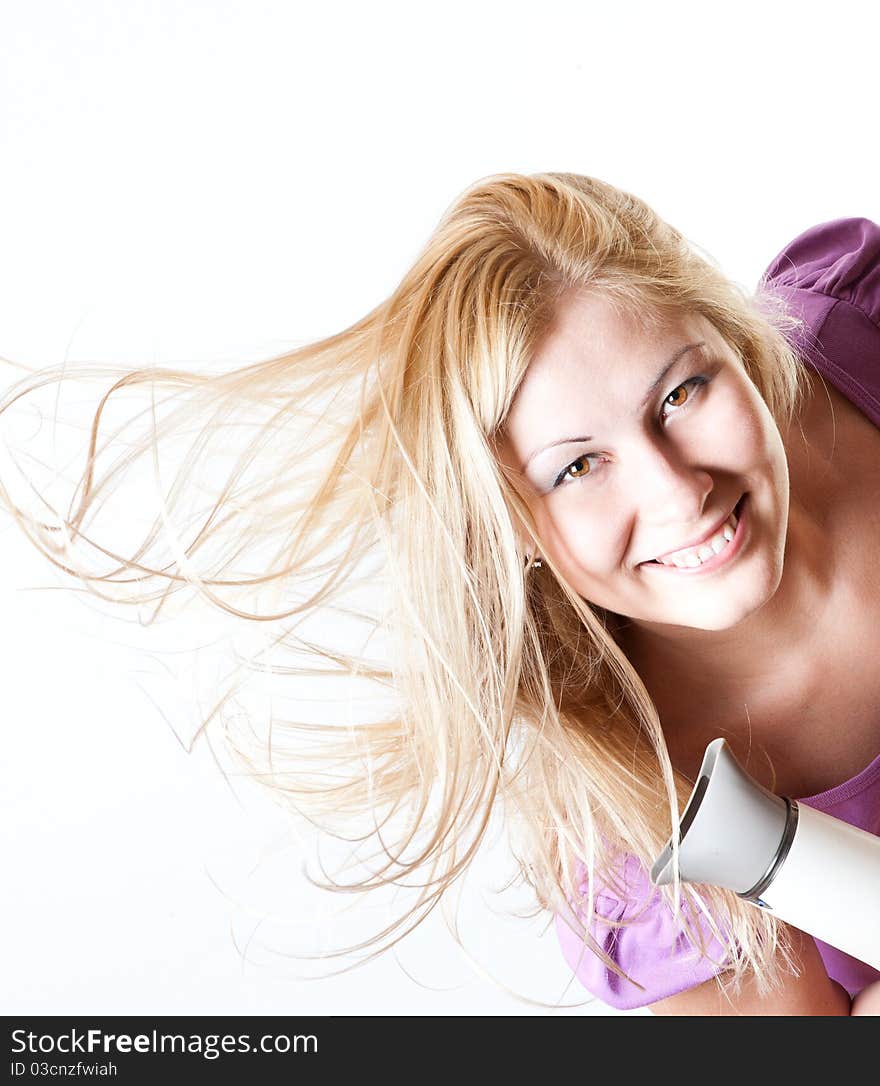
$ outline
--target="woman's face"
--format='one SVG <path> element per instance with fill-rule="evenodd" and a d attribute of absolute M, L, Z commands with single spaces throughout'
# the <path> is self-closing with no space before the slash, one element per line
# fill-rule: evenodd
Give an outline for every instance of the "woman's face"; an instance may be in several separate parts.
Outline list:
<path fill-rule="evenodd" d="M 788 520 L 789 477 L 783 440 L 770 412 L 733 351 L 705 317 L 668 318 L 650 335 L 616 313 L 607 301 L 584 292 L 571 292 L 560 301 L 554 318 L 518 390 L 503 431 L 500 460 L 517 475 L 543 544 L 538 553 L 550 557 L 582 598 L 646 627 L 675 625 L 710 630 L 729 629 L 760 608 L 775 592 L 781 580 Z M 726 520 L 745 494 L 739 531 L 711 564 L 683 570 L 652 561 L 700 540 Z"/>

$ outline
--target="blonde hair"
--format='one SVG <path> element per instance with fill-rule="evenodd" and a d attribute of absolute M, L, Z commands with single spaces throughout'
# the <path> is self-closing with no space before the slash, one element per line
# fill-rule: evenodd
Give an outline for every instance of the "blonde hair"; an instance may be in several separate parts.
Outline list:
<path fill-rule="evenodd" d="M 620 888 L 621 860 L 629 854 L 647 868 L 666 842 L 692 787 L 670 764 L 657 711 L 639 677 L 609 632 L 607 614 L 576 595 L 542 548 L 527 506 L 496 455 L 507 413 L 556 302 L 566 289 L 586 287 L 648 323 L 659 313 L 695 313 L 708 319 L 737 354 L 781 429 L 791 424 L 802 396 L 801 365 L 783 333 L 796 324 L 770 294 L 747 295 L 639 199 L 596 179 L 568 173 L 503 174 L 477 181 L 454 202 L 392 295 L 344 332 L 222 375 L 153 367 L 127 371 L 80 367 L 71 376 L 106 385 L 93 419 L 86 463 L 66 514 L 44 497 L 39 513 L 27 512 L 4 483 L 1 498 L 36 547 L 93 592 L 130 605 L 156 604 L 154 616 L 187 584 L 211 605 L 247 620 L 283 625 L 274 645 L 305 654 L 306 664 L 276 670 L 285 676 L 327 673 L 317 663 L 382 684 L 395 698 L 393 711 L 376 720 L 335 726 L 272 717 L 269 741 L 250 754 L 227 725 L 226 742 L 240 764 L 280 802 L 334 836 L 348 837 L 360 821 L 384 856 L 371 875 L 354 884 L 325 883 L 328 889 L 369 890 L 416 875 L 423 890 L 415 907 L 360 947 L 388 949 L 397 930 L 419 922 L 468 867 L 496 808 L 504 812 L 521 879 L 533 889 L 537 909 L 558 912 L 614 973 L 621 972 L 586 930 L 600 884 Z M 699 954 L 708 950 L 695 916 L 702 916 L 727 952 L 726 979 L 735 991 L 750 969 L 765 993 L 779 981 L 777 951 L 791 965 L 783 931 L 773 917 L 725 890 L 674 884 L 661 891 Z M 196 436 L 150 527 L 136 545 L 120 553 L 89 530 L 119 479 L 140 458 L 190 433 Z M 298 636 L 298 623 L 321 610 L 354 615 L 388 636 L 389 658 L 382 662 Z M 149 432 L 100 472 L 114 436 L 131 434 L 131 420 L 106 436 L 111 407 L 143 387 L 150 393 Z M 184 498 L 209 489 L 197 473 L 215 462 L 218 446 L 234 458 L 212 500 L 191 523 L 182 523 Z M 39 388 L 65 379 L 64 370 L 45 370 L 14 385 L 0 404 L 0 412 Z M 516 524 L 523 525 L 545 561 L 540 574 L 524 568 Z M 370 606 L 345 606 L 346 591 L 372 590 Z M 387 611 L 377 606 L 376 584 L 384 584 Z M 203 723 L 221 714 L 233 687 Z"/>

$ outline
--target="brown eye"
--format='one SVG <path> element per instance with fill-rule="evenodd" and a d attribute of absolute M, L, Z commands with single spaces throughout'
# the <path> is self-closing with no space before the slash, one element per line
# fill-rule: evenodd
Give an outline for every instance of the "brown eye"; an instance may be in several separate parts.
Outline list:
<path fill-rule="evenodd" d="M 692 392 L 702 392 L 702 387 L 708 383 L 709 378 L 703 375 L 695 375 L 676 387 L 665 399 L 664 404 L 673 407 L 676 412 L 684 406 L 688 405 L 693 398 Z M 670 402 L 676 397 L 675 402 Z"/>
<path fill-rule="evenodd" d="M 681 407 L 687 400 L 689 395 L 686 390 L 686 385 L 682 384 L 675 389 L 669 395 L 666 400 L 669 405 L 675 407 Z M 684 399 L 681 399 L 677 402 L 670 402 L 673 396 L 681 392 L 685 392 Z"/>
<path fill-rule="evenodd" d="M 562 470 L 553 483 L 553 489 L 567 485 L 572 482 L 585 478 L 594 473 L 593 469 L 590 463 L 591 459 L 599 459 L 598 454 L 590 455 L 585 454 L 572 462 Z M 583 468 L 579 473 L 572 473 L 579 465 Z"/>
<path fill-rule="evenodd" d="M 584 476 L 581 474 L 573 474 L 572 471 L 577 465 L 583 465 L 588 469 L 589 469 L 589 458 L 583 457 L 571 463 L 566 469 L 564 474 L 571 478 L 579 478 Z M 589 470 L 583 473 L 585 474 L 589 474 Z"/>

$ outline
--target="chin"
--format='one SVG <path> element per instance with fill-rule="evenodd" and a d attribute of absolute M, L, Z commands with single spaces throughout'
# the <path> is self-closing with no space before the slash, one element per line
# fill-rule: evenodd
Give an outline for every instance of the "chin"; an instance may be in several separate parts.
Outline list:
<path fill-rule="evenodd" d="M 706 600 L 705 607 L 693 605 L 687 608 L 687 614 L 678 622 L 672 621 L 677 625 L 717 632 L 734 629 L 760 611 L 774 596 L 781 580 L 781 568 L 764 583 L 753 583 L 752 591 L 748 593 L 740 591 L 731 594 L 725 599 Z"/>
<path fill-rule="evenodd" d="M 682 625 L 695 629 L 716 632 L 722 632 L 734 629 L 761 608 L 751 609 L 738 608 L 735 613 L 731 612 L 726 614 L 718 613 L 707 616 L 696 616 L 690 621 L 685 621 Z"/>

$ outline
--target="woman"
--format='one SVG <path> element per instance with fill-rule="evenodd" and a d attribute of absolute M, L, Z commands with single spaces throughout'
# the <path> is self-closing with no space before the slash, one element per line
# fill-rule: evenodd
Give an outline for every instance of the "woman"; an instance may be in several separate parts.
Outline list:
<path fill-rule="evenodd" d="M 418 882 L 415 907 L 368 944 L 422 919 L 470 861 L 498 804 L 507 817 L 522 876 L 559 919 L 563 948 L 590 990 L 620 1007 L 649 1004 L 666 1013 L 868 1013 L 875 977 L 861 975 L 855 992 L 830 976 L 815 943 L 725 890 L 664 886 L 649 900 L 639 879 L 669 835 L 707 741 L 723 734 L 750 772 L 783 793 L 808 796 L 856 774 L 877 754 L 876 681 L 866 666 L 880 601 L 868 585 L 872 472 L 880 436 L 856 408 L 809 373 L 791 340 L 808 326 L 769 290 L 749 299 L 638 199 L 594 179 L 571 174 L 501 175 L 474 184 L 454 203 L 393 295 L 356 324 L 331 338 L 221 376 L 150 370 L 121 374 L 100 400 L 79 493 L 68 512 L 28 513 L 7 483 L 2 496 L 24 529 L 55 563 L 129 602 L 160 601 L 186 585 L 231 614 L 281 627 L 277 643 L 388 685 L 397 701 L 384 719 L 337 728 L 274 718 L 255 776 L 294 810 L 349 840 L 359 817 L 382 858 L 370 875 L 346 889 Z M 86 528 L 135 457 L 191 431 L 198 436 L 141 544 L 126 551 Z M 391 605 L 357 604 L 369 627 L 389 635 L 391 666 L 298 636 L 299 623 L 355 587 L 376 585 L 378 557 Z M 166 387 L 173 412 L 101 474 L 103 416 L 121 394 Z M 215 497 L 184 522 L 183 499 L 208 489 L 199 466 L 213 468 Z M 11 389 L 2 411 L 65 375 L 49 373 Z M 689 548 L 708 535 L 719 552 L 710 563 Z M 88 544 L 112 560 L 109 571 L 91 564 Z M 243 447 L 220 474 L 214 457 Z M 876 270 L 877 235 L 866 238 Z M 252 765 L 238 738 L 230 746 Z"/>
<path fill-rule="evenodd" d="M 555 325 L 538 349 L 507 420 L 509 466 L 522 464 L 538 531 L 578 594 L 613 611 L 615 635 L 657 704 L 673 764 L 694 781 L 706 746 L 715 735 L 725 735 L 766 786 L 828 810 L 873 786 L 874 797 L 860 797 L 849 820 L 875 832 L 880 825 L 880 760 L 877 756 L 880 682 L 872 682 L 878 637 L 872 525 L 864 510 L 875 508 L 880 403 L 869 391 L 880 386 L 879 335 L 859 303 L 879 308 L 880 229 L 863 220 L 843 220 L 809 231 L 790 246 L 769 271 L 766 286 L 786 295 L 786 277 L 808 291 L 809 329 L 821 325 L 826 348 L 867 382 L 859 384 L 826 357 L 817 365 L 863 401 L 863 410 L 808 371 L 806 404 L 784 438 L 731 347 L 702 315 L 674 318 L 646 332 L 598 295 L 573 291 L 557 308 Z M 712 967 L 705 960 L 693 971 L 663 944 L 673 936 L 657 906 L 608 941 L 618 964 L 637 963 L 657 994 L 684 990 Z M 594 958 L 580 972 L 586 986 L 622 1008 L 650 1002 L 646 992 L 621 983 Z M 643 873 L 629 888 L 628 901 L 603 893 L 605 916 L 636 916 L 650 891 Z M 825 946 L 825 957 L 851 989 L 860 990 L 877 972 Z M 699 992 L 654 1006 L 658 1011 L 718 1005 L 713 984 Z M 651 387 L 665 392 L 663 419 L 631 408 Z M 580 430 L 597 435 L 559 444 L 543 439 Z M 560 926 L 569 961 L 576 964 L 577 948 Z M 653 374 L 658 359 L 666 359 L 659 387 Z M 821 258 L 805 274 L 805 251 Z"/>

